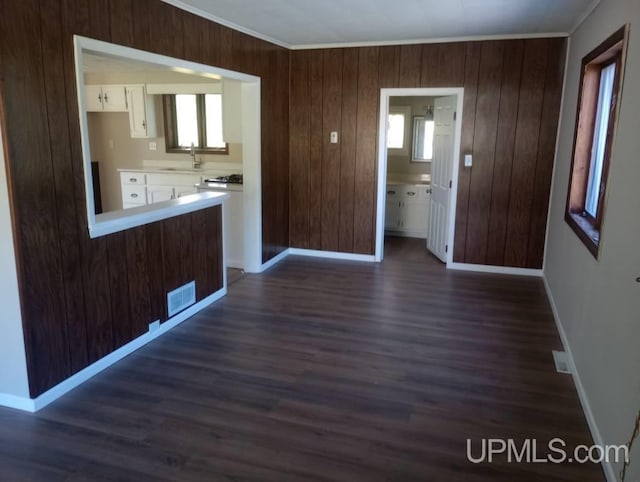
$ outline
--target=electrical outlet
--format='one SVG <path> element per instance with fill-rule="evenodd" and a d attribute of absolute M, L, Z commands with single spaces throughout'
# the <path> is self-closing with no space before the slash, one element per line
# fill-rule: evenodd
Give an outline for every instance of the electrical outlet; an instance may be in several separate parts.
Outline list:
<path fill-rule="evenodd" d="M 467 167 L 471 167 L 472 165 L 473 160 L 472 158 L 472 154 L 465 154 L 464 159 L 464 166 Z"/>
<path fill-rule="evenodd" d="M 149 150 L 157 150 L 157 143 L 152 141 L 150 142 L 149 143 Z"/>
<path fill-rule="evenodd" d="M 108 146 L 110 149 L 114 149 L 115 145 L 115 143 L 113 139 L 109 139 L 108 142 Z"/>
<path fill-rule="evenodd" d="M 334 143 L 338 143 L 338 132 L 336 131 L 332 131 L 330 134 L 330 142 L 336 144 Z"/>

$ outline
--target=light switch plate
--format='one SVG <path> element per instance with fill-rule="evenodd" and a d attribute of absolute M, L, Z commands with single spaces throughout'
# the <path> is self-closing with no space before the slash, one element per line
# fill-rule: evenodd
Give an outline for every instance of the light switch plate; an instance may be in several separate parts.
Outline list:
<path fill-rule="evenodd" d="M 464 159 L 464 166 L 467 167 L 471 167 L 472 165 L 472 155 L 470 154 L 465 154 Z"/>
<path fill-rule="evenodd" d="M 330 142 L 336 144 L 334 143 L 338 143 L 338 132 L 336 131 L 332 131 L 330 134 Z"/>

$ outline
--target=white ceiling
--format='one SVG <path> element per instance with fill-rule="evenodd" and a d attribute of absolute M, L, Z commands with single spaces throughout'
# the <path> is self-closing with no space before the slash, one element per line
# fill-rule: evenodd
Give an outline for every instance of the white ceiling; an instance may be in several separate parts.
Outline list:
<path fill-rule="evenodd" d="M 524 36 L 539 34 L 568 34 L 598 4 L 600 0 L 163 0 L 168 3 L 240 30 L 291 48 L 305 48 L 329 45 L 407 43 L 437 39 L 494 36 Z"/>

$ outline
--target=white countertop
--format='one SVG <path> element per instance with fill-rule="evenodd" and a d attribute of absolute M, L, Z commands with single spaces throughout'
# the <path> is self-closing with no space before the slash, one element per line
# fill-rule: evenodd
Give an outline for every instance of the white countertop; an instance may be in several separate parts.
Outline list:
<path fill-rule="evenodd" d="M 179 197 L 179 198 L 122 210 L 104 213 L 95 216 L 96 221 L 89 228 L 91 239 L 101 236 L 121 231 L 138 226 L 181 215 L 222 204 L 231 195 L 220 192 L 203 192 Z"/>
<path fill-rule="evenodd" d="M 130 169 L 126 168 L 119 168 L 118 171 L 121 172 L 134 172 L 147 173 L 170 174 L 194 174 L 210 176 L 209 175 L 215 176 L 219 175 L 220 170 L 210 169 L 201 169 L 165 168 L 134 168 Z"/>
<path fill-rule="evenodd" d="M 387 173 L 387 179 L 386 184 L 391 185 L 427 185 L 431 183 L 431 174 L 411 174 L 391 173 Z"/>
<path fill-rule="evenodd" d="M 217 192 L 224 191 L 243 192 L 243 184 L 227 183 L 210 182 L 208 183 L 198 183 L 194 186 L 200 191 L 208 191 Z"/>

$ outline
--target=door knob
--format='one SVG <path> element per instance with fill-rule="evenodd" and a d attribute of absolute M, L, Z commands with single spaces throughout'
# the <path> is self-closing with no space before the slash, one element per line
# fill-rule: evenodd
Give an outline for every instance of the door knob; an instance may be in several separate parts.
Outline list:
<path fill-rule="evenodd" d="M 636 282 L 639 283 L 640 283 L 640 277 L 638 277 L 637 279 L 636 277 Z"/>

